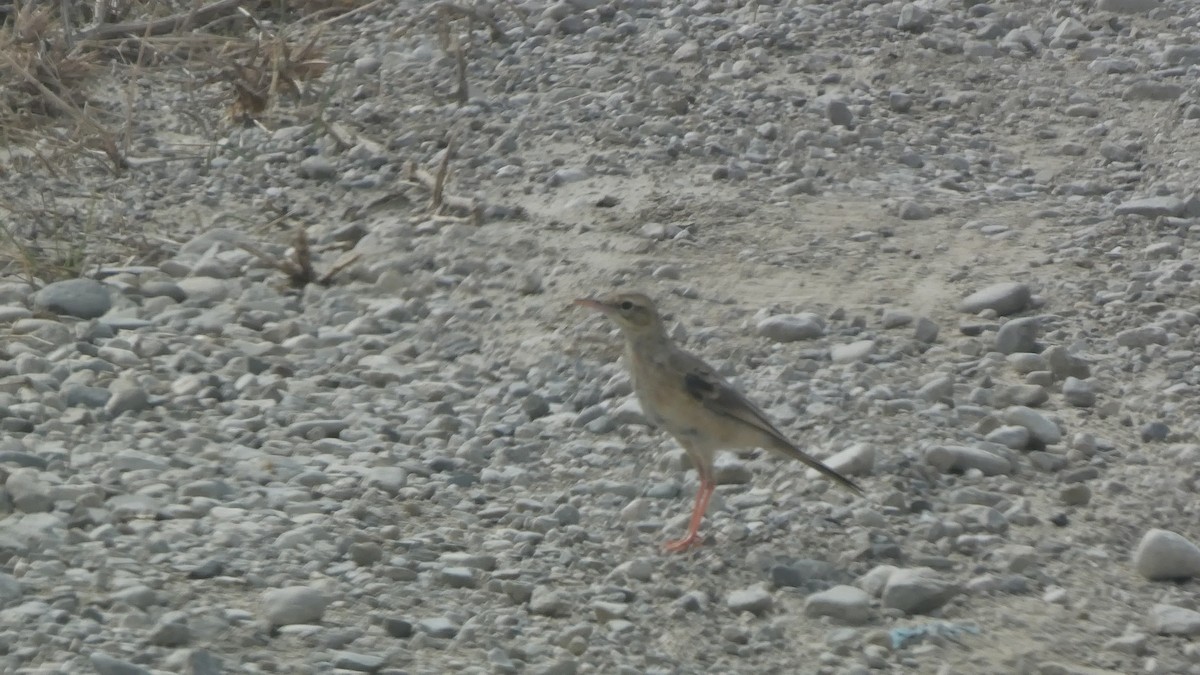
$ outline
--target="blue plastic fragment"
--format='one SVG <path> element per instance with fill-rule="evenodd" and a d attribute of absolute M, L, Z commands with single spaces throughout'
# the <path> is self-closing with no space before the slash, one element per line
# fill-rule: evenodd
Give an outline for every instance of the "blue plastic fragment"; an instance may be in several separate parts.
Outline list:
<path fill-rule="evenodd" d="M 958 638 L 966 633 L 976 635 L 980 633 L 980 629 L 972 624 L 958 624 L 942 621 L 937 621 L 918 626 L 894 628 L 889 632 L 893 649 L 900 649 L 919 642 L 930 636 L 935 636 L 958 642 Z"/>

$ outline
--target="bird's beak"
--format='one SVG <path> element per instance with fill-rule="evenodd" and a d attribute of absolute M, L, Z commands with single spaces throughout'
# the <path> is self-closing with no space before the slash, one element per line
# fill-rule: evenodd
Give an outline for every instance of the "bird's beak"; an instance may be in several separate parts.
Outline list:
<path fill-rule="evenodd" d="M 590 298 L 579 298 L 574 300 L 574 304 L 580 306 L 604 313 L 608 312 L 610 308 L 608 305 L 598 300 Z"/>

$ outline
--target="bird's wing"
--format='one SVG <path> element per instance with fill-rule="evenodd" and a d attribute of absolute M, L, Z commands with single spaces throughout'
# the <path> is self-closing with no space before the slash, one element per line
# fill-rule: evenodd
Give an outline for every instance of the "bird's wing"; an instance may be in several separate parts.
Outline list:
<path fill-rule="evenodd" d="M 777 428 L 760 408 L 748 399 L 730 383 L 697 357 L 676 349 L 671 356 L 671 366 L 678 372 L 682 373 L 684 387 L 688 394 L 712 413 L 738 421 L 758 429 L 774 441 L 774 445 L 767 448 L 778 451 L 809 466 L 853 492 L 862 494 L 861 488 L 852 481 L 800 449 Z"/>

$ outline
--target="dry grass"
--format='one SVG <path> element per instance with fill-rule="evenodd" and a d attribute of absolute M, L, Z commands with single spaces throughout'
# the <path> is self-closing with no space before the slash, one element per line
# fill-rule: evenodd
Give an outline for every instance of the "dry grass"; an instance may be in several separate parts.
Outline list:
<path fill-rule="evenodd" d="M 284 102 L 305 100 L 311 82 L 326 72 L 322 27 L 380 2 L 359 0 L 208 0 L 171 3 L 160 0 L 124 0 L 122 13 L 93 18 L 91 2 L 60 3 L 49 0 L 16 0 L 7 14 L 0 12 L 0 182 L 0 275 L 15 274 L 34 283 L 80 275 L 97 263 L 160 257 L 161 239 L 127 223 L 104 223 L 98 214 L 123 213 L 120 203 L 106 203 L 106 186 L 149 159 L 129 156 L 146 121 L 139 119 L 138 80 L 154 69 L 196 91 L 215 83 L 225 84 L 224 96 L 232 120 L 238 123 L 269 124 L 272 110 Z M 95 92 L 92 87 L 102 73 L 125 80 L 124 101 L 115 102 L 111 91 Z M 70 16 L 59 16 L 60 8 L 69 8 Z M 173 14 L 172 5 L 187 9 Z"/>

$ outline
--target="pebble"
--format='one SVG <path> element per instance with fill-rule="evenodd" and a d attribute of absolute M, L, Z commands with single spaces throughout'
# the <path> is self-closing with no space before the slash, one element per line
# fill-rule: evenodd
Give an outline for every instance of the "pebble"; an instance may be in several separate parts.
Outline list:
<path fill-rule="evenodd" d="M 919 614 L 928 613 L 938 609 L 962 591 L 956 583 L 939 578 L 934 570 L 927 568 L 902 568 L 896 570 L 889 575 L 883 588 L 881 599 L 884 607 L 899 610 L 908 614 Z"/>
<path fill-rule="evenodd" d="M 1144 534 L 1133 554 L 1133 565 L 1137 572 L 1149 580 L 1158 581 L 1200 577 L 1200 547 L 1181 535 L 1167 530 L 1152 528 Z"/>
<path fill-rule="evenodd" d="M 959 304 L 959 311 L 964 313 L 977 314 L 985 310 L 992 310 L 999 316 L 1007 316 L 1022 311 L 1029 305 L 1032 295 L 1031 290 L 1028 285 L 1018 282 L 1006 282 L 993 285 L 977 291 L 963 299 Z"/>
<path fill-rule="evenodd" d="M 1083 408 L 1089 408 L 1095 405 L 1097 397 L 1094 387 L 1090 381 L 1068 376 L 1063 383 L 1062 388 L 1062 393 L 1065 401 L 1070 405 Z"/>
<path fill-rule="evenodd" d="M 875 446 L 864 443 L 855 443 L 840 451 L 823 459 L 823 463 L 827 466 L 844 475 L 851 476 L 869 475 L 873 470 L 876 460 L 876 451 Z M 811 468 L 806 470 L 806 479 L 811 480 L 819 479 L 822 474 L 816 470 Z"/>
<path fill-rule="evenodd" d="M 1200 636 L 1200 612 L 1182 607 L 1160 603 L 1156 603 L 1150 610 L 1148 620 L 1148 627 L 1151 632 L 1158 635 L 1165 635 L 1191 637 Z"/>
<path fill-rule="evenodd" d="M 980 471 L 985 475 L 1003 475 L 1011 473 L 1013 468 L 1010 462 L 1005 458 L 985 450 L 964 446 L 935 446 L 926 451 L 925 458 L 928 463 L 944 473 L 962 473 L 972 470 Z"/>
<path fill-rule="evenodd" d="M 759 616 L 770 610 L 773 605 L 773 598 L 763 585 L 757 585 L 744 589 L 731 591 L 726 598 L 726 606 L 735 613 L 748 612 Z"/>
<path fill-rule="evenodd" d="M 48 284 L 32 296 L 32 303 L 35 309 L 82 319 L 90 319 L 102 316 L 112 308 L 112 300 L 109 289 L 105 284 L 89 279 L 72 279 Z"/>
<path fill-rule="evenodd" d="M 1025 406 L 1012 406 L 1004 410 L 1003 417 L 1006 424 L 1021 426 L 1028 430 L 1032 438 L 1042 445 L 1054 445 L 1062 441 L 1062 432 L 1056 423 L 1052 421 L 1036 410 Z"/>
<path fill-rule="evenodd" d="M 328 600 L 319 590 L 306 586 L 292 586 L 276 589 L 269 589 L 263 592 L 260 599 L 263 619 L 271 626 L 283 626 L 299 624 L 311 624 L 320 622 L 328 605 Z"/>
<path fill-rule="evenodd" d="M 793 315 L 778 315 L 770 317 L 758 323 L 756 331 L 758 335 L 777 342 L 788 342 L 817 339 L 823 336 L 825 331 L 824 322 L 817 315 L 808 313 Z"/>
<path fill-rule="evenodd" d="M 1175 197 L 1150 197 L 1126 201 L 1117 206 L 1114 211 L 1116 215 L 1135 215 L 1153 218 L 1163 216 L 1170 216 L 1177 217 L 1183 214 L 1186 207 L 1184 201 Z"/>
<path fill-rule="evenodd" d="M 828 590 L 810 595 L 805 601 L 805 614 L 810 617 L 829 616 L 843 623 L 851 625 L 860 625 L 867 622 L 870 618 L 870 596 L 864 591 L 853 586 L 839 585 Z"/>
<path fill-rule="evenodd" d="M 1024 317 L 1006 321 L 998 330 L 995 339 L 995 350 L 1003 354 L 1012 354 L 1020 352 L 1034 353 L 1039 351 L 1037 341 L 1039 335 L 1040 325 L 1040 317 Z"/>
<path fill-rule="evenodd" d="M 839 345 L 835 345 L 830 348 L 830 357 L 833 363 L 838 364 L 846 364 L 858 362 L 864 360 L 874 352 L 876 348 L 876 342 L 873 340 L 860 340 L 849 344 Z"/>

